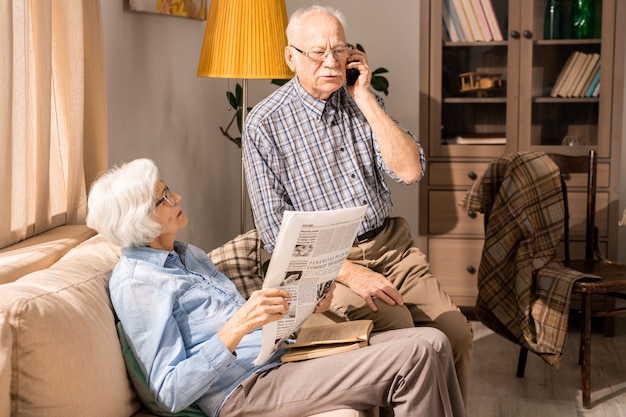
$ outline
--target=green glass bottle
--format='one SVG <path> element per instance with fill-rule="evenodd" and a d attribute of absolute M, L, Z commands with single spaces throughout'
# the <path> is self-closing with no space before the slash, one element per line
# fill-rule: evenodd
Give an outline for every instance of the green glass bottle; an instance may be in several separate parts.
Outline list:
<path fill-rule="evenodd" d="M 563 39 L 562 11 L 561 5 L 559 0 L 546 0 L 546 7 L 544 17 L 544 39 Z"/>
<path fill-rule="evenodd" d="M 594 35 L 594 25 L 593 16 L 595 8 L 595 4 L 594 0 L 572 0 L 571 21 L 571 37 L 575 39 L 579 39 L 592 38 Z"/>

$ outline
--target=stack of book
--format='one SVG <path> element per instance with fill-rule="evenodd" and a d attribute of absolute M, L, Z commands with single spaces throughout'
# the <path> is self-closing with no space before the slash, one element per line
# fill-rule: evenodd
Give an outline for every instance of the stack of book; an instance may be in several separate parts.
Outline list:
<path fill-rule="evenodd" d="M 449 41 L 455 42 L 464 41 L 468 42 L 481 41 L 500 41 L 504 39 L 493 7 L 492 0 L 443 0 L 443 13 L 444 37 Z"/>
<path fill-rule="evenodd" d="M 575 50 L 568 58 L 559 74 L 550 94 L 551 97 L 577 98 L 584 97 L 598 97 L 600 86 L 600 54 L 596 53 L 586 53 Z"/>

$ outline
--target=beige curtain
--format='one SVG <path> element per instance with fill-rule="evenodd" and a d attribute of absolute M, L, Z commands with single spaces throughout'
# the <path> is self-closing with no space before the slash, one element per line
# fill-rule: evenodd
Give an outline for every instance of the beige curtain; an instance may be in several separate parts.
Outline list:
<path fill-rule="evenodd" d="M 4 247 L 59 225 L 85 223 L 87 186 L 107 165 L 106 101 L 102 23 L 99 0 L 0 0 L 0 195 L 4 196 L 0 205 L 0 248 Z"/>

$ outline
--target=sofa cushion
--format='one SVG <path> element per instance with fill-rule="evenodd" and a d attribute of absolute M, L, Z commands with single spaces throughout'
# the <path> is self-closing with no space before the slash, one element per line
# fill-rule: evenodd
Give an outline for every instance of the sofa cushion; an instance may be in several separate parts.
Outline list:
<path fill-rule="evenodd" d="M 261 243 L 257 229 L 253 229 L 236 237 L 208 253 L 209 257 L 218 269 L 225 275 L 230 278 L 244 298 L 248 299 L 252 292 L 261 288 L 263 281 L 260 270 L 261 256 Z"/>
<path fill-rule="evenodd" d="M 50 268 L 32 273 L 14 282 L 0 286 L 0 338 L 10 338 L 10 361 L 11 373 L 10 404 L 12 416 L 62 417 L 73 416 L 130 416 L 141 407 L 128 379 L 116 332 L 114 318 L 108 292 L 108 282 L 110 271 L 119 258 L 119 251 L 97 235 L 73 249 Z M 0 364 L 7 364 L 7 357 L 1 356 Z M 5 346 L 0 352 L 4 356 Z M 0 388 L 4 384 L 0 378 Z"/>
<path fill-rule="evenodd" d="M 116 326 L 119 339 L 128 374 L 138 396 L 150 412 L 158 416 L 171 417 L 207 417 L 198 406 L 194 404 L 177 413 L 172 413 L 162 409 L 158 406 L 151 392 L 146 379 L 133 353 L 131 348 L 126 339 L 121 323 L 119 321 Z"/>

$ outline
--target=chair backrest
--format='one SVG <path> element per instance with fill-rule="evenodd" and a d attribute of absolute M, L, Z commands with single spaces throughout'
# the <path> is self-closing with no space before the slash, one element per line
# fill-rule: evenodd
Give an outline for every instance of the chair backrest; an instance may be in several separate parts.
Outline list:
<path fill-rule="evenodd" d="M 595 221 L 597 170 L 597 154 L 595 150 L 590 150 L 588 155 L 577 156 L 573 156 L 558 154 L 547 154 L 559 168 L 563 187 L 565 210 L 565 228 L 564 233 L 565 255 L 564 263 L 567 265 L 570 261 L 569 216 L 569 206 L 567 196 L 567 192 L 566 179 L 572 174 L 580 173 L 587 174 L 586 216 L 585 231 L 585 260 L 592 261 L 597 247 L 597 234 L 595 225 Z"/>

